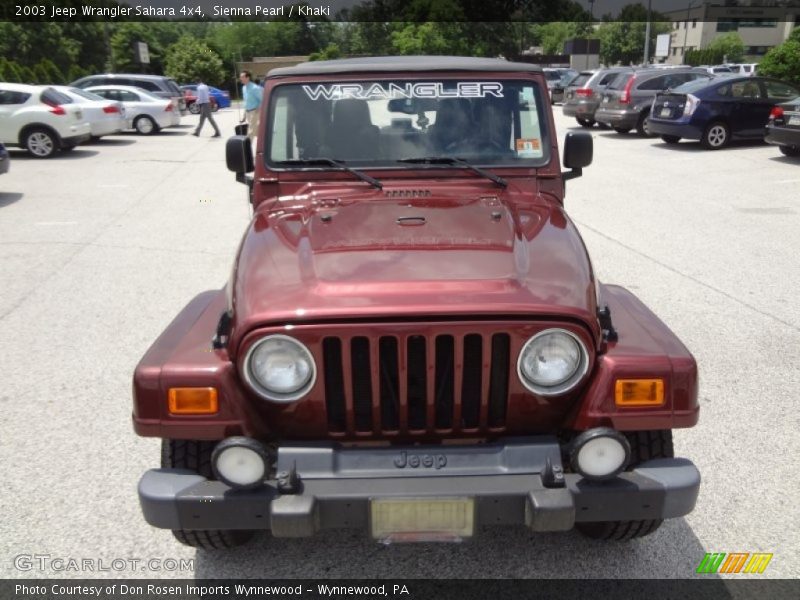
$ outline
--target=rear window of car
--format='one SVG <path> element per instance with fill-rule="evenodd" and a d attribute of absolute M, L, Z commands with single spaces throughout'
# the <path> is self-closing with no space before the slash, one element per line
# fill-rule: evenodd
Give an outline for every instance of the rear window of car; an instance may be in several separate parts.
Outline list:
<path fill-rule="evenodd" d="M 706 79 L 697 79 L 697 80 L 688 82 L 674 88 L 673 91 L 679 93 L 693 93 L 702 89 L 708 86 L 710 80 Z"/>
<path fill-rule="evenodd" d="M 593 73 L 589 72 L 590 73 L 581 73 L 576 76 L 568 85 L 573 86 L 579 87 L 584 85 L 589 80 Z"/>
<path fill-rule="evenodd" d="M 70 97 L 52 88 L 47 88 L 42 93 L 40 98 L 42 102 L 53 105 L 66 104 L 70 104 L 74 101 Z"/>
<path fill-rule="evenodd" d="M 180 87 L 178 85 L 175 81 L 171 79 L 166 79 L 167 86 L 170 90 L 171 91 L 177 95 L 181 95 Z"/>
<path fill-rule="evenodd" d="M 160 86 L 156 82 L 149 80 L 144 79 L 138 80 L 133 80 L 133 85 L 141 88 L 148 91 L 153 91 L 157 92 L 162 91 Z"/>
<path fill-rule="evenodd" d="M 608 73 L 602 74 L 596 84 L 598 86 L 608 86 L 612 84 L 615 80 L 625 73 L 617 72 L 612 73 Z"/>
<path fill-rule="evenodd" d="M 102 101 L 104 98 L 94 93 L 81 89 L 82 88 L 70 87 L 69 91 L 87 100 L 96 101 Z"/>
<path fill-rule="evenodd" d="M 607 87 L 608 89 L 615 90 L 622 90 L 634 75 L 633 73 L 624 73 L 614 79 Z"/>
<path fill-rule="evenodd" d="M 547 80 L 554 81 L 558 81 L 561 77 L 561 75 L 556 71 L 545 71 L 545 75 Z"/>
<path fill-rule="evenodd" d="M 18 91 L 6 90 L 0 90 L 0 105 L 9 105 L 22 104 L 28 101 L 31 95 L 28 93 Z"/>

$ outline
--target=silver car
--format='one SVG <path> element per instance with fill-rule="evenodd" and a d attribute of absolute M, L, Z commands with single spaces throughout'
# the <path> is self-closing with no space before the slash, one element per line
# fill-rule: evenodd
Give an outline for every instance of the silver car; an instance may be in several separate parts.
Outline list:
<path fill-rule="evenodd" d="M 601 103 L 601 96 L 606 87 L 610 84 L 622 73 L 628 73 L 634 70 L 629 67 L 615 67 L 611 68 L 582 71 L 569 83 L 564 94 L 563 115 L 570 117 L 575 117 L 577 122 L 583 127 L 592 127 L 595 123 L 595 112 Z"/>
<path fill-rule="evenodd" d="M 72 99 L 74 104 L 78 105 L 83 112 L 84 119 L 89 121 L 91 128 L 91 135 L 94 139 L 118 133 L 127 128 L 124 105 L 120 102 L 110 100 L 79 88 L 68 86 L 50 86 Z"/>
<path fill-rule="evenodd" d="M 131 86 L 107 85 L 85 88 L 89 91 L 109 100 L 120 102 L 124 105 L 126 117 L 126 128 L 135 129 L 139 134 L 146 135 L 153 134 L 165 128 L 179 125 L 181 119 L 178 108 L 172 100 L 157 97 L 142 89 Z"/>

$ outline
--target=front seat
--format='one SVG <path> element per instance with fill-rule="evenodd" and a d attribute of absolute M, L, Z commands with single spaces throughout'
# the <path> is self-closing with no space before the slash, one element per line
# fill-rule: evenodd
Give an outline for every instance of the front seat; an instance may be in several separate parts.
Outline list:
<path fill-rule="evenodd" d="M 337 101 L 334 106 L 332 123 L 328 136 L 327 145 L 330 152 L 329 158 L 345 160 L 358 160 L 373 159 L 381 154 L 379 147 L 379 128 L 372 124 L 368 105 L 365 100 L 346 98 Z"/>

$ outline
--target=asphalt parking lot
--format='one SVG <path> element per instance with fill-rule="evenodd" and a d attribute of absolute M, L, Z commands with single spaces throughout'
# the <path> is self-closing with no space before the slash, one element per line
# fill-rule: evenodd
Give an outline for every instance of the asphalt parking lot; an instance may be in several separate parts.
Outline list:
<path fill-rule="evenodd" d="M 249 215 L 244 189 L 224 167 L 224 138 L 211 140 L 208 125 L 199 140 L 189 135 L 198 117 L 186 116 L 181 127 L 152 137 L 119 135 L 44 162 L 13 150 L 11 172 L 0 177 L 0 328 L 5 342 L 0 367 L 4 486 L 0 524 L 0 577 L 369 577 L 579 577 L 632 578 L 692 576 L 705 552 L 773 552 L 766 576 L 788 578 L 800 577 L 800 479 L 797 475 L 800 421 L 795 394 L 800 386 L 800 267 L 800 160 L 784 158 L 774 146 L 741 143 L 717 152 L 703 151 L 696 142 L 669 146 L 659 141 L 594 129 L 595 159 L 582 178 L 568 182 L 566 206 L 583 235 L 600 278 L 635 291 L 678 335 L 699 359 L 702 412 L 698 427 L 675 432 L 676 454 L 693 459 L 704 477 L 697 509 L 686 518 L 669 521 L 653 536 L 622 544 L 589 541 L 576 533 L 536 535 L 520 529 L 486 530 L 475 541 L 459 545 L 378 546 L 359 533 L 330 532 L 307 540 L 272 540 L 264 534 L 247 546 L 219 554 L 181 547 L 168 532 L 150 528 L 141 517 L 136 494 L 137 478 L 159 461 L 159 440 L 136 437 L 130 423 L 132 369 L 152 341 L 195 293 L 224 285 Z M 16 559 L 19 555 L 99 560 L 108 567 L 114 559 L 195 558 L 193 572 L 124 567 L 101 572 L 59 571 Z M 555 106 L 559 137 L 580 128 Z M 223 132 L 232 132 L 237 112 L 227 109 L 216 114 Z"/>

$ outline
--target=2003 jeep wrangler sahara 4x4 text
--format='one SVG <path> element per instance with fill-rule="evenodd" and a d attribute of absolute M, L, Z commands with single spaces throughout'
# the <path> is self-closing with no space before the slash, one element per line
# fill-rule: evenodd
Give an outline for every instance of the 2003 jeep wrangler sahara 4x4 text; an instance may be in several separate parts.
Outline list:
<path fill-rule="evenodd" d="M 538 67 L 499 60 L 450 57 L 391 57 L 313 62 L 269 72 L 254 157 L 247 137 L 233 136 L 226 145 L 226 164 L 249 189 L 254 211 L 225 289 L 201 293 L 179 314 L 141 360 L 134 374 L 134 428 L 139 435 L 163 437 L 162 467 L 145 472 L 137 489 L 145 518 L 153 526 L 169 529 L 184 543 L 208 549 L 244 543 L 258 529 L 279 537 L 311 536 L 322 528 L 362 528 L 379 541 L 461 540 L 473 536 L 480 526 L 518 524 L 539 532 L 576 529 L 594 538 L 627 539 L 652 533 L 664 519 L 687 515 L 695 505 L 701 477 L 690 460 L 674 457 L 671 430 L 697 424 L 697 363 L 676 336 L 629 291 L 597 282 L 582 239 L 564 209 L 565 183 L 592 161 L 592 138 L 583 132 L 566 134 L 562 172 L 545 78 Z"/>

